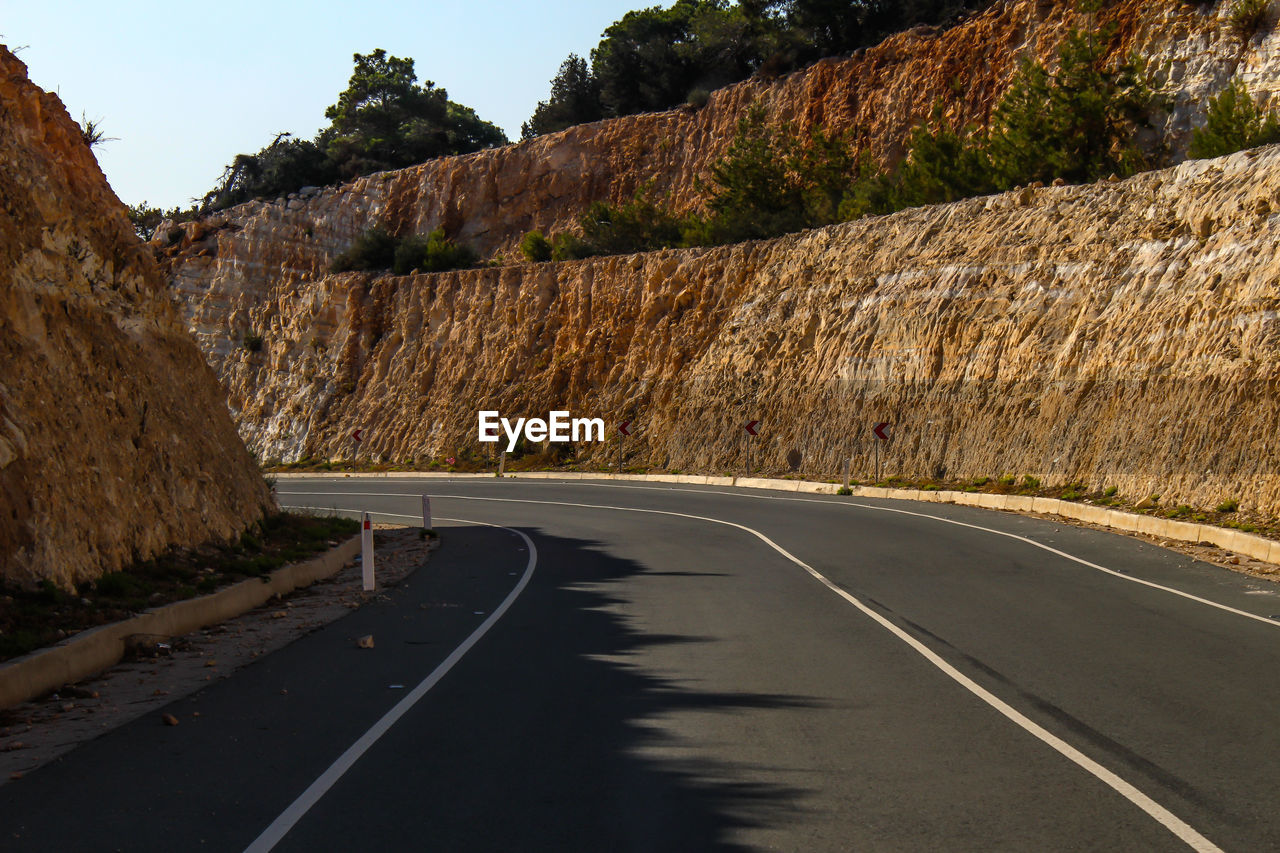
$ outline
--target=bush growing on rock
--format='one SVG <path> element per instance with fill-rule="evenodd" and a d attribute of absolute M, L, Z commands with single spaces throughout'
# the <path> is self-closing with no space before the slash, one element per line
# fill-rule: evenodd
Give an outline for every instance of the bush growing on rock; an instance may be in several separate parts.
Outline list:
<path fill-rule="evenodd" d="M 1231 81 L 1223 91 L 1211 99 L 1205 126 L 1194 131 L 1188 153 L 1191 158 L 1200 159 L 1217 157 L 1266 144 L 1280 142 L 1280 121 L 1274 111 L 1264 111 L 1259 103 L 1251 97 L 1243 83 L 1239 79 Z"/>
<path fill-rule="evenodd" d="M 442 229 L 437 229 L 425 236 L 413 235 L 403 238 L 396 238 L 379 226 L 362 233 L 349 249 L 338 256 L 331 265 L 331 272 L 363 271 L 376 272 L 389 270 L 400 276 L 415 272 L 432 272 L 476 266 L 478 256 L 470 247 L 459 245 L 447 237 Z"/>
<path fill-rule="evenodd" d="M 551 260 L 553 251 L 552 243 L 539 231 L 533 231 L 526 234 L 520 243 L 520 250 L 525 259 L 531 262 L 543 262 Z"/>
<path fill-rule="evenodd" d="M 390 269 L 395 261 L 397 240 L 383 228 L 375 227 L 366 231 L 357 237 L 352 246 L 335 258 L 331 265 L 331 272 L 364 271 L 374 271 Z"/>
<path fill-rule="evenodd" d="M 435 272 L 475 266 L 478 256 L 469 247 L 457 244 L 445 236 L 443 229 L 437 228 L 425 237 L 412 235 L 401 240 L 395 248 L 393 257 L 392 270 L 396 275 L 404 275 L 413 272 Z"/>

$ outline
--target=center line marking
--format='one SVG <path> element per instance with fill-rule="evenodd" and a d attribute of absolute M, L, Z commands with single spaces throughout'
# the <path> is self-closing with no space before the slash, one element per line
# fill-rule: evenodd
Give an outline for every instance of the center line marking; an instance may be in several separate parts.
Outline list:
<path fill-rule="evenodd" d="M 958 670 L 926 646 L 762 533 L 750 527 L 726 520 L 665 510 L 525 499 L 448 495 L 434 495 L 446 499 L 571 507 L 672 516 L 729 526 L 753 535 L 885 629 L 958 684 L 1005 717 L 1098 779 L 1138 807 L 1192 849 L 1204 853 L 1224 853 L 1218 847 L 1185 822 L 1126 780 L 1027 717 Z M 336 497 L 343 493 L 313 493 Z M 417 498 L 421 495 L 401 495 Z"/>
<path fill-rule="evenodd" d="M 861 503 L 832 501 L 774 495 L 761 495 L 700 489 L 681 489 L 567 481 L 544 480 L 548 483 L 595 487 L 718 495 L 758 500 L 772 500 L 847 507 L 912 516 L 985 532 L 1024 543 L 1081 565 L 1126 581 L 1162 591 L 1211 607 L 1275 627 L 1277 623 L 1274 619 L 1205 598 L 1168 586 L 1143 579 L 1095 563 L 1022 535 L 967 522 L 909 510 Z M 281 493 L 281 497 L 294 496 L 336 496 L 419 497 L 418 493 L 318 492 L 300 491 Z M 442 498 L 457 497 L 450 495 L 435 495 Z M 482 500 L 478 497 L 466 499 Z"/>

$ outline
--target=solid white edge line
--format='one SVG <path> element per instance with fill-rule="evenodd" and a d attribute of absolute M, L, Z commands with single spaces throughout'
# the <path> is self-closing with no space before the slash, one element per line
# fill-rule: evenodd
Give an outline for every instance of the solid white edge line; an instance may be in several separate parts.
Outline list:
<path fill-rule="evenodd" d="M 499 606 L 442 662 L 407 695 L 394 706 L 354 743 L 246 848 L 245 853 L 266 853 L 274 848 L 296 824 L 360 758 L 376 742 L 411 708 L 448 673 L 503 615 L 528 584 L 537 563 L 537 552 L 532 540 L 523 532 L 492 523 L 450 518 L 438 519 L 486 526 L 509 531 L 521 537 L 530 551 L 524 574 Z M 393 513 L 370 513 L 376 515 L 404 518 L 421 518 Z M 284 507 L 296 509 L 305 507 Z"/>
<path fill-rule="evenodd" d="M 1011 721 L 1098 779 L 1138 807 L 1192 849 L 1204 853 L 1224 853 L 1219 848 L 1189 825 L 1133 785 L 1027 717 L 956 669 L 926 646 L 762 533 L 750 527 L 722 519 L 664 510 L 523 499 L 445 495 L 440 497 L 463 500 L 560 506 L 632 512 L 679 517 L 733 527 L 755 536 L 876 622 L 923 657 L 950 678 Z"/>
<path fill-rule="evenodd" d="M 914 516 L 981 531 L 1019 541 L 1119 579 L 1166 592 L 1211 607 L 1262 623 L 1274 628 L 1280 628 L 1280 622 L 1270 618 L 1205 598 L 1171 587 L 1123 573 L 1092 562 L 1021 535 L 975 524 L 909 510 L 851 502 L 797 498 L 779 495 L 762 495 L 706 489 L 670 488 L 573 481 L 541 480 L 532 482 L 639 490 L 676 491 L 700 494 L 711 494 L 754 499 L 810 503 L 828 506 L 842 506 Z M 419 495 L 404 493 L 329 492 L 288 492 L 281 495 L 319 495 L 328 496 L 339 495 L 393 497 L 415 497 Z M 432 495 L 447 498 L 451 495 Z"/>

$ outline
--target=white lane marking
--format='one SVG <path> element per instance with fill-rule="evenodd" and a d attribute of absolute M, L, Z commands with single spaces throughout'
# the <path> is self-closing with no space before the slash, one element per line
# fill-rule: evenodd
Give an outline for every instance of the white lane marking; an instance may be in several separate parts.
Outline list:
<path fill-rule="evenodd" d="M 1107 785 L 1141 809 L 1195 851 L 1223 853 L 1220 849 L 1190 826 L 1130 783 L 1036 723 L 956 669 L 922 643 L 831 581 L 821 573 L 757 530 L 731 521 L 709 517 L 664 510 L 524 499 L 444 495 L 448 499 L 573 507 L 672 516 L 729 526 L 753 535 L 827 587 L 907 645 L 946 675 L 1001 714 Z"/>
<path fill-rule="evenodd" d="M 442 662 L 408 694 L 394 706 L 351 746 L 246 848 L 246 853 L 266 853 L 274 848 L 303 816 L 315 805 L 367 750 L 371 747 L 411 708 L 450 671 L 453 666 L 478 642 L 503 615 L 528 584 L 536 566 L 537 556 L 535 545 L 523 532 L 491 523 L 449 518 L 438 519 L 493 527 L 517 534 L 529 548 L 529 555 L 524 574 L 496 610 L 487 618 Z M 421 519 L 421 516 L 404 516 L 392 513 L 372 513 L 378 515 Z M 285 507 L 296 509 L 304 507 Z"/>
<path fill-rule="evenodd" d="M 834 500 L 821 500 L 773 495 L 761 495 L 701 489 L 682 489 L 552 480 L 520 481 L 524 483 L 533 482 L 640 490 L 675 491 L 703 494 L 711 494 L 762 500 L 774 500 L 809 503 L 831 506 L 855 507 L 874 511 L 894 513 L 918 517 L 981 531 L 1019 541 L 1081 565 L 1126 581 L 1166 592 L 1214 608 L 1248 618 L 1275 628 L 1280 627 L 1280 622 L 1262 615 L 1253 613 L 1181 590 L 1137 577 L 1100 565 L 1022 535 L 944 517 L 902 509 Z M 285 494 L 304 496 L 331 496 L 338 495 L 396 497 L 420 497 L 415 494 L 351 492 L 290 492 Z M 441 497 L 453 497 L 449 495 L 437 495 Z"/>

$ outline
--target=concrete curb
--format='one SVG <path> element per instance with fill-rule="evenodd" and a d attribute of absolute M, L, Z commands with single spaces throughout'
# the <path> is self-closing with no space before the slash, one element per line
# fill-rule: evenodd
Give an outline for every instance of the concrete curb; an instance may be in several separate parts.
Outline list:
<path fill-rule="evenodd" d="M 126 637 L 139 634 L 175 637 L 236 617 L 263 604 L 275 594 L 283 595 L 334 574 L 349 560 L 359 553 L 361 540 L 358 534 L 317 558 L 283 567 L 262 578 L 251 578 L 208 595 L 186 600 L 149 610 L 130 619 L 81 632 L 54 646 L 39 650 L 0 665 L 0 709 L 9 708 L 70 683 L 74 683 L 111 667 L 123 658 Z"/>
<path fill-rule="evenodd" d="M 1232 529 L 1143 515 L 1094 505 L 1049 498 L 1012 495 L 852 486 L 853 496 L 961 505 L 991 509 L 1055 515 L 1127 532 L 1141 533 L 1177 541 L 1212 544 L 1237 554 L 1280 565 L 1280 542 Z M 606 480 L 655 482 L 765 489 L 816 494 L 835 494 L 839 485 L 799 480 L 675 474 L 628 474 L 573 472 L 517 472 L 504 475 L 511 479 Z M 494 478 L 494 473 L 396 472 L 354 473 L 317 472 L 304 474 L 287 473 L 274 475 L 279 478 L 327 476 L 338 478 Z"/>

